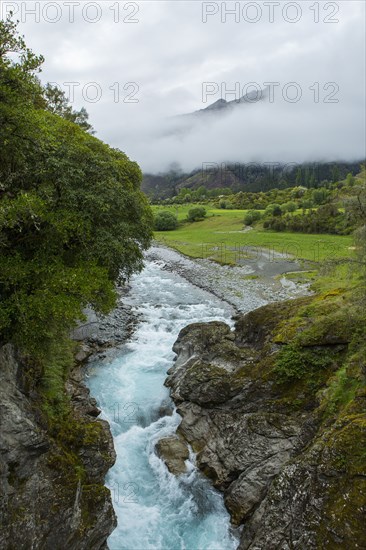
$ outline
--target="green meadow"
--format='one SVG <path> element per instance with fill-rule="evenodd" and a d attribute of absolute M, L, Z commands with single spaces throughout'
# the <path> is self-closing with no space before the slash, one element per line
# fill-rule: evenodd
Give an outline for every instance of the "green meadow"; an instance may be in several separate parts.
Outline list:
<path fill-rule="evenodd" d="M 259 249 L 265 249 L 301 260 L 315 262 L 350 257 L 353 253 L 353 242 L 351 236 L 343 236 L 323 234 L 309 234 L 268 231 L 260 227 L 250 228 L 245 228 L 243 221 L 246 210 L 227 210 L 212 208 L 208 205 L 204 205 L 208 214 L 204 220 L 188 224 L 184 221 L 192 204 L 179 206 L 152 206 L 155 213 L 164 210 L 170 211 L 177 215 L 180 225 L 176 230 L 155 232 L 155 239 L 160 242 L 169 246 L 188 256 L 198 258 L 208 258 L 221 263 L 235 264 L 248 257 L 253 257 Z"/>

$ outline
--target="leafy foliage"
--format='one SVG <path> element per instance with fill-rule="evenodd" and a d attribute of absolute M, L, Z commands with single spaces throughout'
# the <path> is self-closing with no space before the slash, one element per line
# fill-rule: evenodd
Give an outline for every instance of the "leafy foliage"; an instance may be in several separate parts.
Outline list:
<path fill-rule="evenodd" d="M 219 203 L 219 207 L 222 209 L 226 209 L 228 210 L 233 209 L 233 206 L 231 202 L 227 200 L 221 199 Z"/>
<path fill-rule="evenodd" d="M 41 360 L 46 359 L 55 339 L 66 337 L 69 331 L 82 317 L 82 309 L 88 305 L 104 313 L 114 305 L 114 284 L 117 279 L 123 280 L 143 267 L 142 249 L 150 246 L 152 215 L 145 199 L 139 188 L 141 179 L 139 167 L 120 151 L 111 148 L 85 131 L 61 97 L 59 107 L 50 108 L 50 88 L 44 90 L 36 76 L 44 58 L 35 56 L 26 46 L 23 39 L 17 35 L 15 24 L 8 20 L 0 23 L 0 295 L 0 341 L 13 341 L 24 351 Z"/>
<path fill-rule="evenodd" d="M 273 217 L 281 216 L 282 214 L 282 210 L 280 205 L 276 203 L 272 203 L 274 204 L 269 204 L 266 208 L 265 214 L 268 215 L 275 216 Z"/>
<path fill-rule="evenodd" d="M 63 91 L 55 86 L 48 83 L 44 91 L 44 95 L 46 102 L 46 107 L 49 111 L 77 124 L 86 131 L 94 134 L 93 127 L 88 123 L 89 116 L 84 106 L 80 111 L 76 111 L 71 108 Z"/>
<path fill-rule="evenodd" d="M 287 201 L 289 202 L 284 203 L 281 208 L 283 212 L 291 212 L 289 213 L 296 211 L 297 207 L 297 206 L 296 202 L 292 201 Z"/>

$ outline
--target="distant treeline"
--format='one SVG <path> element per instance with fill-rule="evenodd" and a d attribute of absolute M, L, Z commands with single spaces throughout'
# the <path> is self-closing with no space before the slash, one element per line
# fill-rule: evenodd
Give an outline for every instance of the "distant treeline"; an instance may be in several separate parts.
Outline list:
<path fill-rule="evenodd" d="M 276 163 L 263 163 L 215 165 L 211 163 L 204 163 L 201 169 L 188 173 L 183 173 L 176 164 L 168 172 L 155 175 L 149 174 L 144 174 L 142 189 L 153 201 L 162 200 L 181 196 L 183 189 L 186 196 L 188 190 L 192 196 L 192 200 L 199 200 L 203 198 L 213 198 L 218 196 L 241 192 L 265 192 L 275 188 L 280 189 L 297 186 L 302 186 L 309 188 L 327 187 L 328 183 L 334 183 L 344 179 L 350 173 L 355 176 L 360 170 L 361 161 L 352 163 L 343 162 L 331 163 L 309 163 L 299 164 L 291 163 L 284 165 Z"/>

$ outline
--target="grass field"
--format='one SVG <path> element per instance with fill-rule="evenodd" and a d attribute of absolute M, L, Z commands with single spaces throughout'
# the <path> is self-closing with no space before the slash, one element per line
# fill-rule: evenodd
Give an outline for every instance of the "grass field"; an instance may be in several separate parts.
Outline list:
<path fill-rule="evenodd" d="M 175 231 L 155 232 L 155 239 L 191 257 L 209 258 L 222 263 L 233 264 L 246 257 L 253 257 L 257 250 L 263 248 L 301 260 L 308 260 L 313 262 L 348 257 L 353 254 L 351 236 L 342 236 L 322 234 L 309 234 L 267 231 L 259 228 L 243 229 L 244 210 L 226 210 L 210 208 L 206 204 L 207 216 L 205 220 L 193 223 L 183 223 Z M 176 214 L 179 221 L 183 221 L 192 205 L 183 205 L 181 206 L 160 207 L 154 206 L 153 211 L 168 210 Z"/>

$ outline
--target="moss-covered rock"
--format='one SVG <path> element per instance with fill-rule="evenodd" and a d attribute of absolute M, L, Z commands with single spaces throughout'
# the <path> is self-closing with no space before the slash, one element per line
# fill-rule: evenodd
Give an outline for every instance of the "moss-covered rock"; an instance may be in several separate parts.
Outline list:
<path fill-rule="evenodd" d="M 105 547 L 106 541 L 116 522 L 109 491 L 103 484 L 107 470 L 113 465 L 115 458 L 112 438 L 107 423 L 96 419 L 94 402 L 90 399 L 88 390 L 81 384 L 81 378 L 75 373 L 70 374 L 63 397 L 63 405 L 59 410 L 59 415 L 54 414 L 49 417 L 42 414 L 42 400 L 36 384 L 28 385 L 26 373 L 29 368 L 16 354 L 11 345 L 0 348 L 0 409 L 2 427 L 0 435 L 0 486 L 1 490 L 0 507 L 2 522 L 0 533 L 0 547 L 6 549 L 17 548 L 21 549 L 36 548 L 52 549 L 63 548 L 74 550 L 99 550 Z"/>
<path fill-rule="evenodd" d="M 341 288 L 319 295 L 266 306 L 236 319 L 235 332 L 222 323 L 198 324 L 186 327 L 181 333 L 174 348 L 178 355 L 175 365 L 170 371 L 166 382 L 183 418 L 178 430 L 197 453 L 197 465 L 225 495 L 225 502 L 235 524 L 245 524 L 239 549 L 260 548 L 273 549 L 286 548 L 323 549 L 363 548 L 366 538 L 366 525 L 364 518 L 366 507 L 366 435 L 365 349 L 362 340 L 365 329 L 349 303 L 349 296 Z"/>

